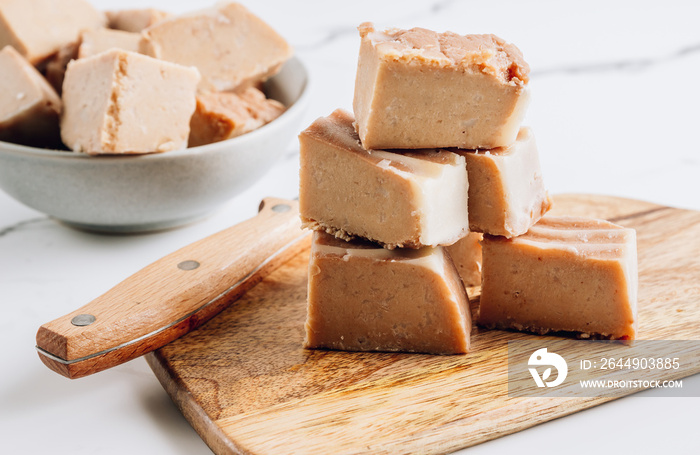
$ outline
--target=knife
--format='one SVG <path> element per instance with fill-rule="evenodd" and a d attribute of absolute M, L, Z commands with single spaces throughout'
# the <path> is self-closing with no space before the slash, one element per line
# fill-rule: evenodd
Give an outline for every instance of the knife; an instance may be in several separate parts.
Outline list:
<path fill-rule="evenodd" d="M 257 216 L 184 247 L 147 266 L 88 304 L 71 313 L 42 325 L 37 332 L 36 348 L 43 363 L 52 370 L 71 379 L 83 377 L 123 363 L 159 348 L 196 328 L 217 314 L 279 266 L 310 246 L 310 233 L 301 230 L 297 201 L 267 198 L 262 201 Z"/>

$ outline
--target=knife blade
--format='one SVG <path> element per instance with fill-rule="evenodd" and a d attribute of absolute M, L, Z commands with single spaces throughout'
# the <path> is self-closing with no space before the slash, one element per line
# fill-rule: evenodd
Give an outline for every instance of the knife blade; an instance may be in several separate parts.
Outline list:
<path fill-rule="evenodd" d="M 91 302 L 73 312 L 42 325 L 36 334 L 36 348 L 43 363 L 52 370 L 71 379 L 83 377 L 123 363 L 159 348 L 196 328 L 230 305 L 233 301 L 283 263 L 310 246 L 310 233 L 301 230 L 297 201 L 272 198 L 262 200 L 258 214 L 250 219 L 184 247 L 147 266 Z"/>

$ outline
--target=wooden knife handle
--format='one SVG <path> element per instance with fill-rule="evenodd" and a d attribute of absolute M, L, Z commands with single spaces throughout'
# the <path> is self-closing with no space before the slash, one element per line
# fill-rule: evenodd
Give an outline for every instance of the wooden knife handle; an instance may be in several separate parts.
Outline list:
<path fill-rule="evenodd" d="M 93 301 L 73 312 L 41 326 L 38 331 L 36 341 L 40 358 L 49 368 L 69 378 L 78 378 L 112 367 L 159 348 L 199 326 L 224 309 L 234 300 L 284 262 L 308 247 L 310 237 L 301 230 L 297 201 L 268 198 L 263 201 L 257 216 L 178 250 L 144 268 Z"/>

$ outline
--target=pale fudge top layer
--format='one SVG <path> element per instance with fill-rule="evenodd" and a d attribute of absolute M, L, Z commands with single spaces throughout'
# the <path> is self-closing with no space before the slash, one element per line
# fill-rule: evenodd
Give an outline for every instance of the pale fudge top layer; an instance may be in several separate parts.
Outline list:
<path fill-rule="evenodd" d="M 316 231 L 312 248 L 312 253 L 316 253 L 329 256 L 338 256 L 346 260 L 356 257 L 361 257 L 370 258 L 375 260 L 396 261 L 403 261 L 420 260 L 428 257 L 434 254 L 437 247 L 425 247 L 417 249 L 387 249 L 380 246 L 375 243 L 361 239 L 343 240 L 323 232 Z"/>
<path fill-rule="evenodd" d="M 630 253 L 629 249 L 636 244 L 636 231 L 603 220 L 575 217 L 563 217 L 545 216 L 524 235 L 510 240 L 514 243 L 533 246 L 542 249 L 553 249 L 569 251 L 583 257 L 595 259 L 623 259 Z"/>
<path fill-rule="evenodd" d="M 376 31 L 371 23 L 362 23 L 359 28 L 361 38 L 370 40 L 380 55 L 385 59 L 400 60 L 441 67 L 470 68 L 476 67 L 481 71 L 495 76 L 505 83 L 516 85 L 526 85 L 529 81 L 530 66 L 525 62 L 521 51 L 515 46 L 494 35 L 461 35 L 451 32 L 439 33 L 421 28 L 413 28 L 409 30 L 393 29 L 383 31 Z"/>

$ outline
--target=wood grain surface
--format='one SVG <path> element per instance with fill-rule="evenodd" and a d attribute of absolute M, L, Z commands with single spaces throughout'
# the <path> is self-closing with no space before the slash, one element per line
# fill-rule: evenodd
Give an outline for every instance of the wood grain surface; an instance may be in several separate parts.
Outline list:
<path fill-rule="evenodd" d="M 515 432 L 605 402 L 612 398 L 508 398 L 507 393 L 507 342 L 512 340 L 537 338 L 529 334 L 473 328 L 471 353 L 463 356 L 439 356 L 387 353 L 356 353 L 303 350 L 302 345 L 305 318 L 308 250 L 279 268 L 206 325 L 146 356 L 152 369 L 183 414 L 215 453 L 277 454 L 446 453 Z M 556 197 L 552 213 L 600 217 L 637 230 L 639 261 L 639 339 L 700 340 L 700 212 L 675 209 L 637 201 L 601 196 L 565 195 Z"/>

